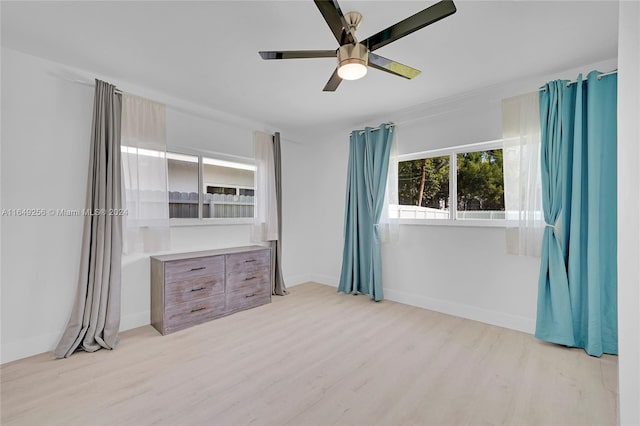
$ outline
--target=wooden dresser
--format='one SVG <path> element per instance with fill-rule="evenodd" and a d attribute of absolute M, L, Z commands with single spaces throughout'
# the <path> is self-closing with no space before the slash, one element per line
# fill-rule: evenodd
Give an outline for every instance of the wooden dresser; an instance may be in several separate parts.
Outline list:
<path fill-rule="evenodd" d="M 151 325 L 164 335 L 213 319 L 271 302 L 271 249 L 262 245 L 226 249 L 155 256 L 151 256 Z"/>

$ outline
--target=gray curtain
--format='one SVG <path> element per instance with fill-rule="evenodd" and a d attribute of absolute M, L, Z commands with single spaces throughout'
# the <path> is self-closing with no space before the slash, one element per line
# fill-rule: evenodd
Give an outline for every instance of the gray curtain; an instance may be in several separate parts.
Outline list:
<path fill-rule="evenodd" d="M 278 233 L 278 241 L 271 241 L 272 253 L 273 276 L 272 283 L 272 294 L 282 296 L 288 294 L 282 275 L 281 261 L 282 257 L 281 253 L 282 241 L 282 204 L 281 197 L 282 193 L 281 174 L 281 150 L 280 133 L 276 132 L 273 137 L 274 153 L 274 161 L 277 207 Z"/>
<path fill-rule="evenodd" d="M 121 279 L 122 236 L 121 157 L 120 148 L 122 99 L 121 95 L 115 93 L 115 86 L 96 80 L 86 202 L 86 209 L 93 214 L 85 214 L 78 285 L 75 300 L 70 317 L 63 335 L 54 352 L 56 358 L 68 357 L 77 350 L 92 352 L 101 348 L 114 349 L 119 340 Z"/>

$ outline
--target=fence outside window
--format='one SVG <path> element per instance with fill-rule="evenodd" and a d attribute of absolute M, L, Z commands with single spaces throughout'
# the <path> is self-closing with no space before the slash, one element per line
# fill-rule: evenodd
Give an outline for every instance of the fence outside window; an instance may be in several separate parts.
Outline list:
<path fill-rule="evenodd" d="M 216 194 L 204 193 L 202 218 L 252 218 L 254 214 L 255 197 L 246 195 Z M 198 218 L 198 193 L 194 192 L 185 192 L 169 191 L 169 212 L 170 218 Z"/>

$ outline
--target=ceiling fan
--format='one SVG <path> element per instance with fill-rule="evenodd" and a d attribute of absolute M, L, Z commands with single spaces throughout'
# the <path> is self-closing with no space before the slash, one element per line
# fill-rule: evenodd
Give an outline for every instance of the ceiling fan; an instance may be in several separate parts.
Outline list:
<path fill-rule="evenodd" d="M 260 56 L 265 60 L 284 59 L 295 59 L 337 57 L 338 65 L 322 91 L 335 91 L 343 79 L 348 80 L 355 80 L 366 76 L 368 66 L 402 77 L 409 79 L 416 77 L 421 71 L 377 55 L 373 51 L 444 18 L 456 12 L 456 8 L 452 0 L 443 0 L 361 41 L 357 39 L 355 33 L 362 21 L 362 15 L 357 12 L 350 12 L 343 15 L 337 0 L 313 0 L 333 33 L 340 46 L 337 50 L 268 51 L 259 51 Z"/>

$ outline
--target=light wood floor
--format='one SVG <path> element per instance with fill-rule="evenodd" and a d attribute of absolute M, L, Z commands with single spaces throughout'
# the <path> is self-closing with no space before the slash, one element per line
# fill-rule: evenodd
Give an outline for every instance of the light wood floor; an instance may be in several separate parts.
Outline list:
<path fill-rule="evenodd" d="M 1 425 L 191 425 L 330 425 L 334 424 L 379 425 L 419 424 L 424 425 L 563 425 L 578 424 L 611 425 L 616 423 L 617 357 L 592 358 L 579 349 L 569 349 L 543 343 L 529 335 L 392 302 L 373 303 L 365 296 L 336 294 L 335 289 L 314 283 L 294 287 L 288 297 L 274 297 L 274 303 L 163 337 L 149 326 L 124 333 L 117 350 L 75 354 L 67 360 L 55 360 L 47 353 L 1 366 Z"/>

